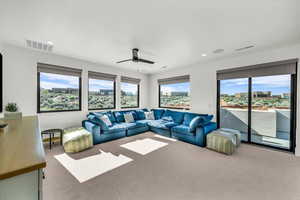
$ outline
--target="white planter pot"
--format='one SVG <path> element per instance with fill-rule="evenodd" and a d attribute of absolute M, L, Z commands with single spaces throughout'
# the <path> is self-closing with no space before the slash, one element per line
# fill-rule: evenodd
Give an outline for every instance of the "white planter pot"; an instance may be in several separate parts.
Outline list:
<path fill-rule="evenodd" d="M 4 114 L 4 118 L 7 120 L 13 120 L 22 119 L 22 112 L 5 112 Z"/>

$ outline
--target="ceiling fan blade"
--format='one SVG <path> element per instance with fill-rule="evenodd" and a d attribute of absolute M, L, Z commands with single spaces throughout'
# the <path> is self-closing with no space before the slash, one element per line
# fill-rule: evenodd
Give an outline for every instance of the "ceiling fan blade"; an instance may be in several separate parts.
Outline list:
<path fill-rule="evenodd" d="M 116 62 L 117 63 L 121 63 L 125 62 L 132 61 L 132 59 L 128 59 L 124 60 Z"/>
<path fill-rule="evenodd" d="M 154 64 L 155 62 L 143 59 L 138 59 L 139 62 L 142 62 L 150 64 Z"/>

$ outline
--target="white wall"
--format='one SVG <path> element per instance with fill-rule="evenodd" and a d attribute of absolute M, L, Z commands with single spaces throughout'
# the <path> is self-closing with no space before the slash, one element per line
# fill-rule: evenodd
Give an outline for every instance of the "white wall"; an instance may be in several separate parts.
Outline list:
<path fill-rule="evenodd" d="M 300 44 L 295 45 L 285 46 L 285 47 L 252 53 L 248 53 L 240 54 L 230 58 L 217 60 L 205 63 L 197 64 L 190 66 L 185 67 L 166 71 L 162 73 L 151 75 L 149 81 L 150 88 L 149 103 L 149 107 L 153 108 L 158 106 L 158 88 L 157 79 L 189 74 L 191 77 L 191 111 L 201 113 L 208 113 L 216 115 L 216 99 L 217 91 L 216 71 L 221 69 L 238 67 L 269 62 L 295 58 L 300 58 Z M 300 127 L 300 113 L 298 110 L 297 115 L 297 127 Z M 297 145 L 300 144 L 300 138 L 299 131 L 297 131 Z M 298 145 L 298 148 L 296 148 L 296 154 L 300 156 L 300 145 Z M 297 98 L 297 107 L 300 108 L 300 99 Z M 300 93 L 300 88 L 298 85 L 298 97 Z M 299 81 L 300 74 L 298 71 L 298 83 Z"/>
<path fill-rule="evenodd" d="M 53 113 L 45 113 L 39 114 L 41 125 L 41 130 L 53 127 L 62 128 L 74 126 L 80 126 L 82 121 L 88 112 L 88 108 L 87 95 L 88 95 L 87 86 L 88 81 L 87 74 L 88 70 L 106 73 L 110 73 L 118 75 L 117 81 L 116 102 L 116 109 L 120 109 L 120 102 L 119 98 L 120 90 L 120 76 L 123 75 L 141 79 L 140 92 L 140 107 L 143 108 L 148 106 L 148 76 L 137 72 L 120 70 L 116 68 L 93 63 L 76 59 L 38 51 L 34 51 L 27 49 L 5 44 L 2 45 L 3 63 L 3 95 L 4 93 L 3 99 L 4 105 L 8 102 L 16 102 L 19 106 L 24 115 L 33 115 L 37 114 L 37 62 L 47 63 L 51 64 L 83 69 L 82 82 L 82 111 Z"/>

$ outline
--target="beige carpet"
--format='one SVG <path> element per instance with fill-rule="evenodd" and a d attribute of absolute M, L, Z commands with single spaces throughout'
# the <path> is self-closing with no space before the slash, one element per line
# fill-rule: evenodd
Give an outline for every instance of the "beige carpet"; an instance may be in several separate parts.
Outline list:
<path fill-rule="evenodd" d="M 43 191 L 45 200 L 112 200 L 190 200 L 279 200 L 300 200 L 300 159 L 290 154 L 251 145 L 242 144 L 234 155 L 228 156 L 179 141 L 170 141 L 154 136 L 151 132 L 98 145 L 84 152 L 75 154 L 68 154 L 74 159 L 79 159 L 98 154 L 100 149 L 106 152 L 110 152 L 117 156 L 121 154 L 133 159 L 134 161 L 82 183 L 78 182 L 53 156 L 63 154 L 62 146 L 55 145 L 51 151 L 45 145 L 47 156 L 47 165 Z M 143 138 L 149 138 L 169 144 L 146 155 L 142 155 L 119 146 Z"/>

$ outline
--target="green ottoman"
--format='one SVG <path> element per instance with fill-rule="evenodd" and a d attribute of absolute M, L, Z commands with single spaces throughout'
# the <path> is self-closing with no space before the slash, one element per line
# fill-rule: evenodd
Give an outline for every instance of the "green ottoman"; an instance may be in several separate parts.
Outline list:
<path fill-rule="evenodd" d="M 92 134 L 83 128 L 81 127 L 79 128 L 74 128 L 64 129 L 63 140 L 63 145 L 65 152 L 69 153 L 73 153 L 77 152 L 82 151 L 93 146 L 93 141 Z"/>
<path fill-rule="evenodd" d="M 207 135 L 207 148 L 218 152 L 224 153 L 228 155 L 229 155 L 233 154 L 236 148 L 236 146 L 233 142 L 233 138 L 231 138 L 236 136 L 232 135 L 225 135 L 217 131 L 215 131 Z"/>

